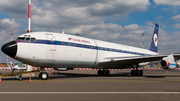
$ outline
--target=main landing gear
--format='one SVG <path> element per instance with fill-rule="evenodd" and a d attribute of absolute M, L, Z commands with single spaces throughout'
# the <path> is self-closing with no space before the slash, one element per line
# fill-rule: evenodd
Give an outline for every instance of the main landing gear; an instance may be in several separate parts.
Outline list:
<path fill-rule="evenodd" d="M 99 77 L 100 76 L 106 76 L 110 75 L 110 70 L 108 70 L 102 69 L 104 70 L 98 70 L 97 72 Z"/>
<path fill-rule="evenodd" d="M 143 70 L 138 70 L 138 68 L 134 69 L 136 70 L 131 70 L 131 76 L 143 76 Z"/>
<path fill-rule="evenodd" d="M 45 72 L 44 68 L 40 68 L 42 72 L 39 73 L 39 79 L 43 80 L 47 80 L 48 78 L 48 74 L 49 73 Z"/>

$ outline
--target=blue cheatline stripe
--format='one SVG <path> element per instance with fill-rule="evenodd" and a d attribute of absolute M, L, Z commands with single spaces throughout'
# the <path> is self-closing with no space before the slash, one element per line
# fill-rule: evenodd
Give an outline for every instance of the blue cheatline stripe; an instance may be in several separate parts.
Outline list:
<path fill-rule="evenodd" d="M 169 63 L 171 64 L 169 65 L 173 65 L 176 66 L 176 64 Z"/>
<path fill-rule="evenodd" d="M 51 45 L 55 45 L 68 46 L 81 48 L 92 49 L 104 51 L 108 51 L 112 52 L 123 53 L 132 54 L 145 56 L 150 55 L 152 54 L 147 54 L 135 52 L 128 51 L 117 49 L 102 47 L 90 45 L 80 44 L 70 42 L 58 41 L 44 40 L 38 40 L 31 42 L 26 41 L 22 40 L 16 40 L 17 42 L 30 43 L 46 44 Z"/>
<path fill-rule="evenodd" d="M 168 67 L 165 68 L 166 69 L 170 68 L 169 67 L 169 66 L 174 65 L 172 66 L 176 66 L 176 64 L 170 63 Z"/>

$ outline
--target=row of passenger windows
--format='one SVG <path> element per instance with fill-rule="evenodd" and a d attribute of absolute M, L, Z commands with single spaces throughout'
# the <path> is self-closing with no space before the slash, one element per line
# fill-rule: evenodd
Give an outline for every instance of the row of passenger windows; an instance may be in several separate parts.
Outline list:
<path fill-rule="evenodd" d="M 94 49 L 102 50 L 109 51 L 117 52 L 126 53 L 140 55 L 147 55 L 149 54 L 144 54 L 140 53 L 132 52 L 120 50 L 107 48 L 100 47 L 85 45 L 72 43 L 62 42 L 58 44 L 69 46 L 72 46 L 85 48 Z"/>
<path fill-rule="evenodd" d="M 72 43 L 62 42 L 61 45 L 73 46 L 78 47 L 88 48 L 92 49 L 96 49 L 96 46 L 92 46 L 79 44 Z"/>

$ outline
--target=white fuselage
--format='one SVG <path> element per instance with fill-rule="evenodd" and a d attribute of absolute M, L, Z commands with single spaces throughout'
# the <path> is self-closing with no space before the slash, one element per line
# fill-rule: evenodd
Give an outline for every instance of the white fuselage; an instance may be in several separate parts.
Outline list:
<path fill-rule="evenodd" d="M 104 68 L 100 66 L 99 67 L 99 62 L 105 61 L 107 60 L 102 60 L 106 57 L 129 57 L 147 55 L 156 55 L 157 53 L 148 50 L 119 44 L 91 39 L 82 37 L 65 34 L 60 33 L 42 32 L 32 32 L 34 33 L 30 33 L 24 34 L 18 37 L 23 37 L 27 35 L 27 36 L 36 38 L 36 41 L 30 42 L 20 41 L 16 40 L 17 42 L 17 52 L 15 58 L 14 56 L 15 59 L 30 65 L 44 67 L 49 67 L 53 68 L 57 67 L 64 68 L 83 68 L 87 67 L 96 68 Z"/>

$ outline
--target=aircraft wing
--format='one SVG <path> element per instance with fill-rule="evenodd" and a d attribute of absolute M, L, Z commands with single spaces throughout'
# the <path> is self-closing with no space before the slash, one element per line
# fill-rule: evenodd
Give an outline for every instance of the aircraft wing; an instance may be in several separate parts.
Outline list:
<path fill-rule="evenodd" d="M 108 66 L 116 66 L 131 65 L 140 63 L 145 62 L 155 61 L 162 60 L 163 57 L 167 57 L 169 55 L 152 55 L 150 56 L 141 56 L 127 57 L 106 57 L 100 61 L 99 65 Z M 178 59 L 180 59 L 180 54 L 173 54 L 174 57 Z"/>

